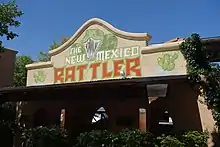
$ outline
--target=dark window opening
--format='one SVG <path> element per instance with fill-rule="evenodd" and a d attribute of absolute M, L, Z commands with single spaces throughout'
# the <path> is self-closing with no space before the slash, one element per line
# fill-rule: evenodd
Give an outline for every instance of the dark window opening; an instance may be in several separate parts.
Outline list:
<path fill-rule="evenodd" d="M 92 124 L 95 123 L 103 121 L 108 120 L 108 116 L 105 109 L 102 107 L 100 107 L 94 115 L 92 119 Z"/>
<path fill-rule="evenodd" d="M 100 107 L 96 112 L 93 117 L 92 120 L 92 122 L 91 122 L 94 128 L 99 129 L 107 129 L 108 127 L 108 116 L 105 109 L 103 108 L 105 107 Z"/>

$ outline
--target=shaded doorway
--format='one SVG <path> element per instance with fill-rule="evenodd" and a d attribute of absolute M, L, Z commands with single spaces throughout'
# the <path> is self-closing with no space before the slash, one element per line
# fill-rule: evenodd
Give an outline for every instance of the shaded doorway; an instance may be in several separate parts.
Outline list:
<path fill-rule="evenodd" d="M 100 107 L 95 113 L 93 116 L 91 124 L 92 124 L 91 127 L 93 129 L 104 130 L 108 129 L 108 116 L 106 111 L 104 107 Z"/>
<path fill-rule="evenodd" d="M 49 124 L 49 115 L 47 111 L 45 109 L 41 108 L 34 114 L 34 119 L 33 123 L 34 127 L 43 126 L 48 126 Z"/>

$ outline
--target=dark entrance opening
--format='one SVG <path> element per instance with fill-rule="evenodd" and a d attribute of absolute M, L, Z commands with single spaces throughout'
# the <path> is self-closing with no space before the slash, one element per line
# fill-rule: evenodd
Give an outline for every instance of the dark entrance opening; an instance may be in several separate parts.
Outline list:
<path fill-rule="evenodd" d="M 108 116 L 106 111 L 104 107 L 100 107 L 96 112 L 93 117 L 92 120 L 91 125 L 92 123 L 91 127 L 94 129 L 102 130 L 106 130 L 108 127 Z"/>
<path fill-rule="evenodd" d="M 34 114 L 34 125 L 33 123 L 34 127 L 43 126 L 48 126 L 49 124 L 49 115 L 45 109 L 41 108 Z"/>

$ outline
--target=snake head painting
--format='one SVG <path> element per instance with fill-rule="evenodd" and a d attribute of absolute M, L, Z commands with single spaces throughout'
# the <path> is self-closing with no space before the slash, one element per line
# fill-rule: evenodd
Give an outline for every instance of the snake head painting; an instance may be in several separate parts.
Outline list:
<path fill-rule="evenodd" d="M 100 30 L 92 29 L 88 29 L 90 30 L 86 30 L 85 35 L 83 38 L 83 42 L 84 48 L 86 52 L 86 55 L 89 60 L 94 60 L 94 59 L 96 56 L 96 54 L 100 47 L 104 37 L 104 33 Z"/>
<path fill-rule="evenodd" d="M 46 75 L 44 71 L 37 71 L 34 75 L 34 79 L 36 83 L 41 83 L 45 81 L 46 77 Z"/>
<path fill-rule="evenodd" d="M 100 44 L 100 40 L 95 40 L 91 38 L 85 43 L 84 42 L 84 46 L 86 50 L 86 54 L 88 59 L 90 60 L 94 59 L 98 48 Z"/>
<path fill-rule="evenodd" d="M 175 67 L 175 61 L 178 57 L 178 53 L 171 54 L 169 53 L 164 53 L 162 57 L 158 57 L 157 60 L 159 66 L 161 66 L 164 71 L 172 71 Z"/>
<path fill-rule="evenodd" d="M 117 38 L 114 34 L 110 33 L 108 34 L 104 34 L 104 32 L 98 29 L 89 29 L 87 30 L 86 30 L 85 34 L 82 40 L 83 47 L 85 51 L 87 59 L 90 61 L 94 60 L 98 51 L 105 51 L 109 50 L 116 49 L 117 45 Z"/>

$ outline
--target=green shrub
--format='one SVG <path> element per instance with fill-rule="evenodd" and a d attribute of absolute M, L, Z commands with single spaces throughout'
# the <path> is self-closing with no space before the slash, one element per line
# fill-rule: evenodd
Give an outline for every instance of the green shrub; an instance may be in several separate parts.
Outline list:
<path fill-rule="evenodd" d="M 8 102 L 1 105 L 0 106 L 0 134 L 1 142 L 1 146 L 6 147 L 11 147 L 13 144 L 13 138 L 15 134 L 15 131 L 17 126 L 15 122 L 16 114 L 15 104 L 10 102 Z"/>
<path fill-rule="evenodd" d="M 196 131 L 190 131 L 188 132 L 183 133 L 185 134 L 180 135 L 177 137 L 173 135 L 164 135 L 157 137 L 156 141 L 155 142 L 155 146 L 160 147 L 207 147 L 207 141 L 208 137 L 207 133 Z"/>
<path fill-rule="evenodd" d="M 157 137 L 157 140 L 155 144 L 156 147 L 184 147 L 184 143 L 182 143 L 179 139 L 174 136 L 169 135 L 167 136 L 164 135 Z"/>
<path fill-rule="evenodd" d="M 148 132 L 142 132 L 139 130 L 126 130 L 116 133 L 112 133 L 108 131 L 104 130 L 94 130 L 90 132 L 81 133 L 77 138 L 77 143 L 73 147 L 207 147 L 207 137 L 208 137 L 206 133 L 196 131 L 188 132 L 178 136 L 174 135 L 164 135 L 157 137 Z M 50 128 L 46 127 L 36 127 L 38 128 L 24 130 L 22 134 L 22 141 L 23 147 L 66 147 L 71 144 L 68 144 L 68 138 L 67 134 L 65 130 L 59 129 L 59 127 L 54 127 Z"/>
<path fill-rule="evenodd" d="M 67 132 L 64 130 L 59 128 L 59 127 L 54 126 L 52 127 L 38 127 L 36 128 L 23 130 L 21 139 L 22 145 L 24 147 L 64 147 L 68 145 L 68 139 Z"/>
<path fill-rule="evenodd" d="M 125 130 L 120 132 L 116 134 L 115 133 L 115 138 L 116 138 L 114 142 L 115 146 L 118 147 L 138 147 L 145 146 L 149 147 L 153 146 L 153 140 L 154 138 L 152 134 L 148 132 L 141 132 L 140 130 L 136 130 L 136 129 L 134 130 Z"/>
<path fill-rule="evenodd" d="M 182 138 L 184 143 L 186 147 L 207 147 L 207 145 L 208 133 L 204 132 L 206 133 L 202 132 L 194 131 L 188 131 L 190 132 L 185 132 L 187 133 L 183 134 L 183 138 Z"/>
<path fill-rule="evenodd" d="M 6 147 L 12 147 L 13 143 L 13 139 L 14 135 L 13 129 L 6 123 L 0 123 L 0 134 L 1 142 L 1 146 Z"/>
<path fill-rule="evenodd" d="M 76 146 L 79 147 L 97 147 L 95 146 L 100 147 L 98 146 L 102 147 L 111 146 L 115 143 L 113 143 L 114 139 L 115 139 L 113 134 L 105 130 L 94 130 L 90 132 L 81 133 L 77 138 L 77 142 Z"/>
<path fill-rule="evenodd" d="M 153 135 L 147 132 L 145 133 L 140 132 L 142 131 L 136 130 L 125 130 L 118 133 L 111 133 L 105 130 L 104 131 L 98 130 L 97 130 L 89 132 L 79 134 L 81 135 L 77 138 L 77 147 L 120 147 L 137 147 L 146 146 L 150 147 L 153 146 Z"/>

